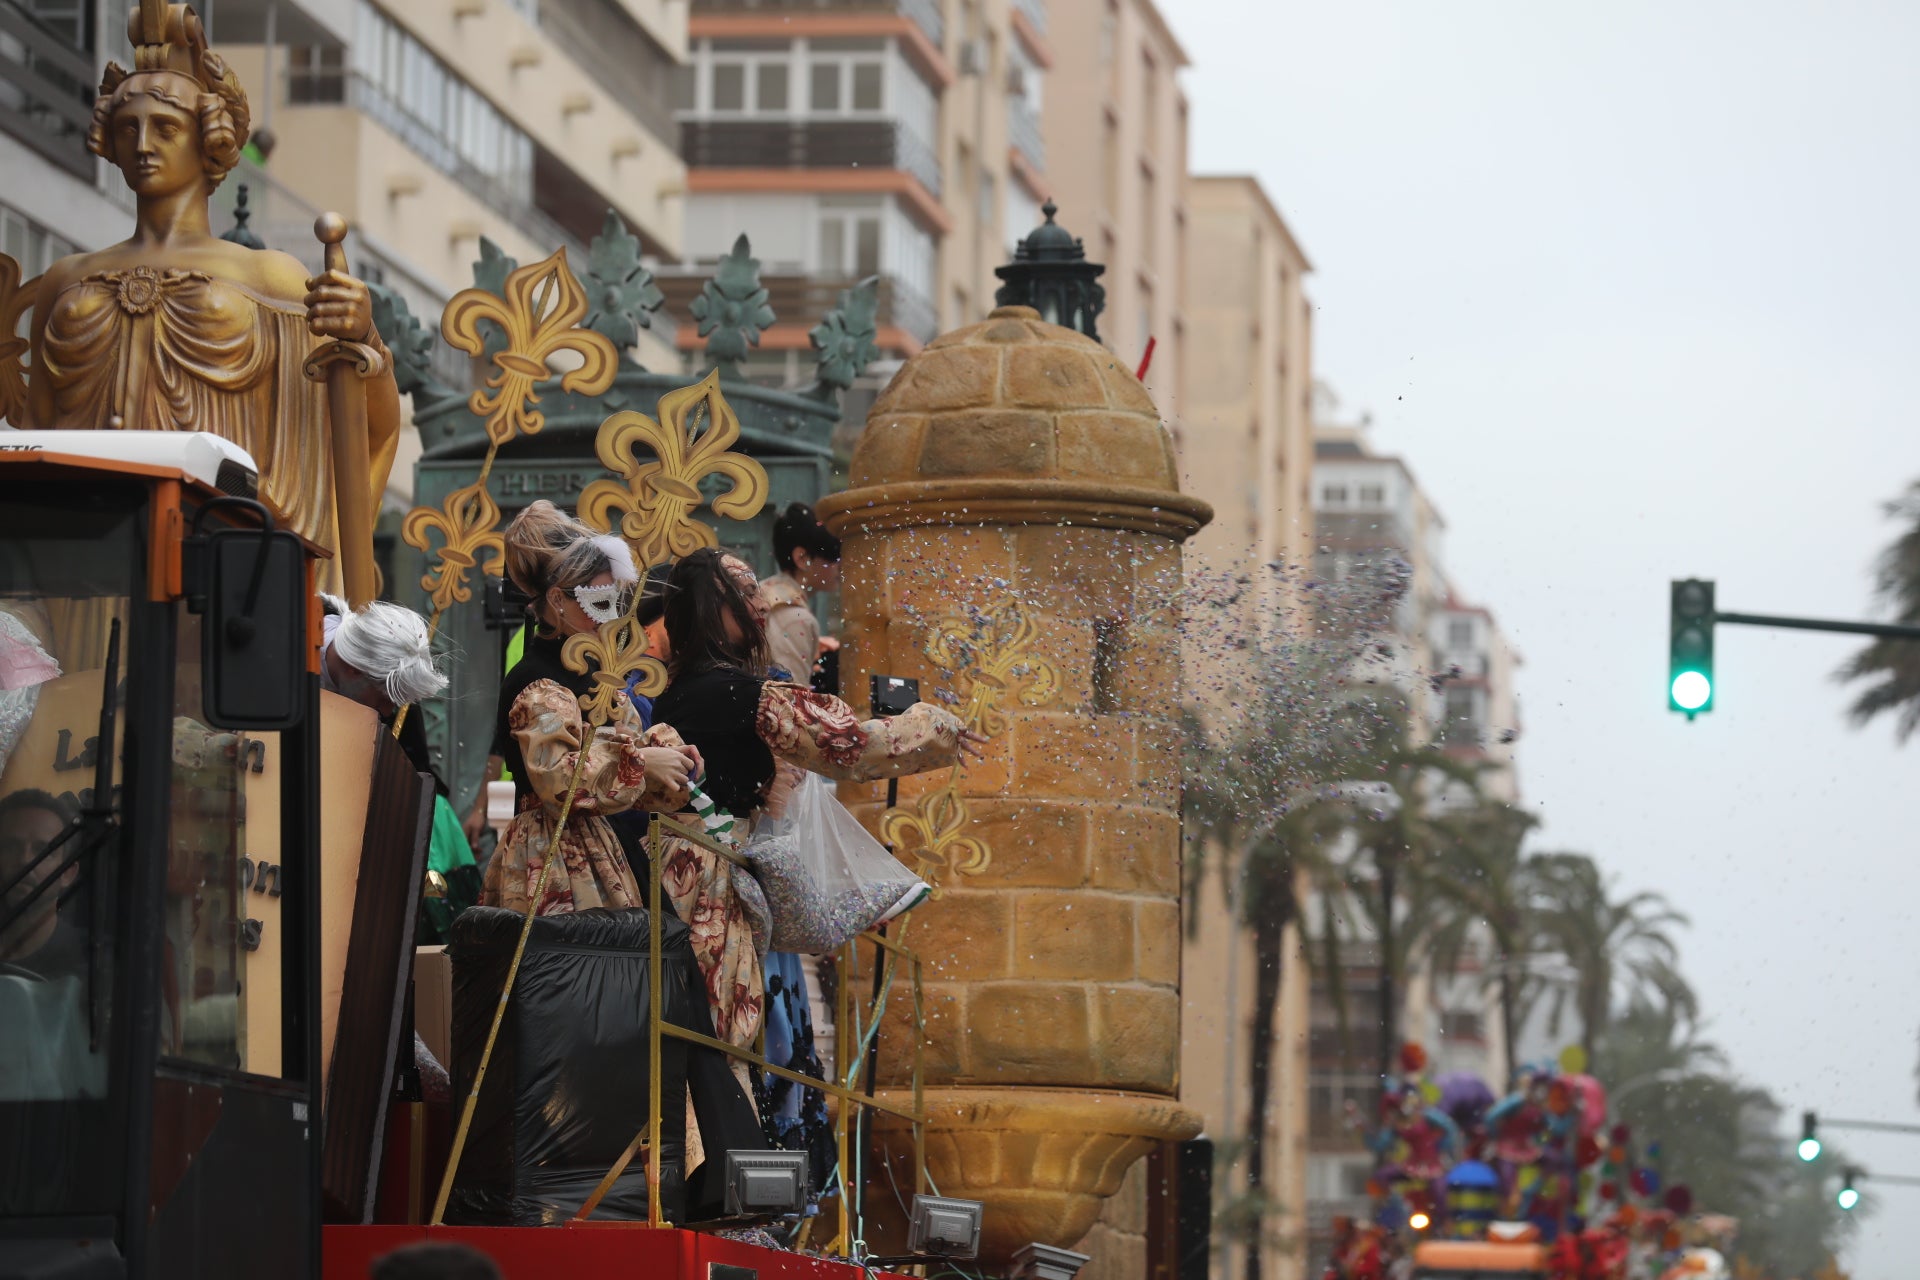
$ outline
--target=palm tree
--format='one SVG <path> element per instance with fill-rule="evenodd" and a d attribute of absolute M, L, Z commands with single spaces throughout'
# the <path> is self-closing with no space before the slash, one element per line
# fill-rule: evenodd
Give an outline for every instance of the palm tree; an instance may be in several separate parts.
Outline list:
<path fill-rule="evenodd" d="M 1343 794 L 1347 830 L 1354 836 L 1358 851 L 1345 863 L 1342 889 L 1381 952 L 1378 1069 L 1383 1080 L 1392 1073 L 1397 1037 L 1397 1003 L 1404 988 L 1411 957 L 1422 949 L 1434 920 L 1431 893 L 1418 872 L 1451 841 L 1451 833 L 1433 801 L 1447 781 L 1477 787 L 1479 770 L 1412 738 L 1409 708 L 1396 697 L 1379 699 L 1368 709 L 1372 720 L 1369 748 L 1355 758 Z"/>
<path fill-rule="evenodd" d="M 1538 860 L 1522 851 L 1527 835 L 1539 824 L 1533 816 L 1506 803 L 1485 803 L 1454 817 L 1449 824 L 1454 836 L 1423 875 L 1435 900 L 1434 924 L 1428 945 L 1438 971 L 1457 972 L 1464 952 L 1483 928 L 1494 947 L 1492 980 L 1496 987 L 1509 1076 L 1520 1026 L 1539 992 L 1539 979 L 1524 968 L 1538 931 L 1540 889 Z"/>
<path fill-rule="evenodd" d="M 1849 712 L 1856 724 L 1864 724 L 1883 712 L 1897 712 L 1896 731 L 1904 742 L 1920 725 L 1920 647 L 1908 640 L 1883 638 L 1874 640 L 1843 665 L 1835 676 L 1842 681 L 1869 680 L 1873 682 L 1858 695 Z M 1903 496 L 1885 505 L 1887 516 L 1903 521 L 1907 527 L 1879 556 L 1875 573 L 1875 595 L 1893 611 L 1893 622 L 1920 626 L 1920 481 L 1915 481 Z"/>
<path fill-rule="evenodd" d="M 1268 686 L 1238 730 L 1228 735 L 1209 734 L 1197 720 L 1189 719 L 1190 770 L 1183 795 L 1188 837 L 1189 895 L 1210 866 L 1219 874 L 1241 925 L 1252 934 L 1256 977 L 1248 1053 L 1248 1113 L 1245 1144 L 1246 1189 L 1253 1209 L 1246 1261 L 1248 1280 L 1260 1280 L 1263 1244 L 1259 1221 L 1265 1210 L 1267 1133 L 1274 1078 L 1274 1038 L 1269 1032 L 1278 1006 L 1285 966 L 1287 929 L 1300 919 L 1300 880 L 1324 876 L 1324 842 L 1337 816 L 1328 780 L 1341 776 L 1357 740 L 1337 724 L 1346 718 L 1335 702 L 1319 720 L 1300 716 L 1297 684 Z M 1292 674 L 1310 684 L 1326 672 L 1303 663 Z"/>
<path fill-rule="evenodd" d="M 1582 1023 L 1582 1045 L 1590 1063 L 1608 1026 L 1617 996 L 1625 992 L 1646 992 L 1687 1022 L 1698 1018 L 1697 996 L 1678 968 L 1678 948 L 1671 931 L 1690 922 L 1658 892 L 1646 891 L 1615 900 L 1597 865 L 1587 855 L 1574 853 L 1539 854 L 1534 862 L 1541 896 L 1540 937 L 1560 951 L 1573 971 L 1572 1004 Z M 1556 1024 L 1568 995 L 1563 990 L 1554 1001 Z"/>

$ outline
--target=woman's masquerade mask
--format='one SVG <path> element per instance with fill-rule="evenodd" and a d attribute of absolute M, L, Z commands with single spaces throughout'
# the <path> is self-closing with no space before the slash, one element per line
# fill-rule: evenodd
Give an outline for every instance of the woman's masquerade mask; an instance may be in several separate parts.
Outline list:
<path fill-rule="evenodd" d="M 631 584 L 615 583 L 603 586 L 576 586 L 571 590 L 575 600 L 584 613 L 596 623 L 603 624 L 614 621 L 626 612 L 631 599 Z"/>

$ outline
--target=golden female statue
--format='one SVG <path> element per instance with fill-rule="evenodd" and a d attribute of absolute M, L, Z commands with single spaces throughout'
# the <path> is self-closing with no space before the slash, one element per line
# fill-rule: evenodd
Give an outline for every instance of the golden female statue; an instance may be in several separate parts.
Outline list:
<path fill-rule="evenodd" d="M 133 72 L 109 63 L 95 105 L 87 146 L 118 167 L 137 199 L 136 231 L 121 245 L 58 260 L 40 280 L 35 296 L 24 425 L 32 427 L 211 431 L 248 449 L 260 470 L 262 492 L 293 529 L 338 553 L 365 546 L 397 445 L 400 404 L 364 283 L 335 268 L 310 279 L 300 261 L 285 253 L 249 249 L 214 237 L 209 226 L 208 197 L 238 159 L 249 132 L 249 106 L 238 79 L 206 44 L 200 20 L 189 6 L 142 0 L 128 21 L 136 55 Z M 363 425 L 366 497 L 335 492 L 337 442 L 329 433 L 341 420 Z M 367 379 L 343 381 L 320 366 L 338 350 L 358 353 Z M 371 581 L 371 564 L 351 566 L 344 576 L 337 558 L 326 572 L 338 591 L 344 578 Z M 336 510 L 352 513 L 368 527 L 342 547 Z M 365 404 L 331 403 L 325 378 Z M 331 267 L 345 262 L 330 249 Z"/>

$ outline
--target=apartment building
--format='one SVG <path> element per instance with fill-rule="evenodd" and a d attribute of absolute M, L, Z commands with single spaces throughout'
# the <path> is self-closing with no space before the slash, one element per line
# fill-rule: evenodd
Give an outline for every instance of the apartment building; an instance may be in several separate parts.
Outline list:
<path fill-rule="evenodd" d="M 1040 0 L 693 0 L 689 31 L 692 74 L 684 81 L 676 115 L 689 192 L 682 272 L 662 272 L 670 307 L 697 290 L 704 267 L 730 251 L 739 232 L 748 233 L 778 321 L 764 332 L 748 375 L 776 384 L 798 380 L 811 326 L 840 291 L 868 276 L 880 276 L 877 342 L 885 359 L 909 356 L 942 330 L 979 318 L 992 304 L 993 268 L 1005 260 L 1010 242 L 1037 220 L 1047 157 L 1035 120 L 1051 55 Z"/>
<path fill-rule="evenodd" d="M 345 14 L 337 26 L 288 31 L 289 4 L 249 0 L 277 17 L 259 43 L 227 53 L 255 102 L 255 122 L 275 143 L 262 164 L 267 189 L 250 191 L 254 230 L 282 249 L 308 207 L 336 208 L 354 225 L 371 276 L 398 290 L 428 318 L 451 293 L 470 284 L 482 236 L 524 264 L 566 247 L 578 272 L 609 208 L 617 212 L 650 255 L 679 255 L 685 182 L 672 128 L 672 96 L 686 66 L 685 7 L 679 0 L 450 0 L 445 4 L 328 0 L 316 7 Z M 655 367 L 676 367 L 678 355 L 659 335 L 643 335 L 639 359 Z"/>
<path fill-rule="evenodd" d="M 96 250 L 125 238 L 131 231 L 132 201 L 118 172 L 88 152 L 85 139 L 102 67 L 109 58 L 131 64 L 123 7 L 116 22 L 108 19 L 109 6 L 85 0 L 0 0 L 0 175 L 0 250 L 20 262 L 26 280 L 41 274 L 55 259 L 75 252 Z"/>
<path fill-rule="evenodd" d="M 1144 378 L 1164 418 L 1173 425 L 1184 421 L 1188 294 L 1188 100 L 1177 79 L 1189 59 L 1160 10 L 1149 0 L 1056 0 L 1049 15 L 1054 56 L 1042 118 L 1049 163 L 1045 177 L 1063 218 L 1084 239 L 1089 258 L 1105 265 L 1106 308 L 1099 321 L 1101 337 L 1128 368 L 1139 369 L 1151 342 L 1155 349 Z"/>

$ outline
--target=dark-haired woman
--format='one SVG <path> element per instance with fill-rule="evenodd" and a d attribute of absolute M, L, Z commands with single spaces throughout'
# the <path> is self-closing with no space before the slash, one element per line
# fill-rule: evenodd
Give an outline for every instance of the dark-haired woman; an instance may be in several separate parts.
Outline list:
<path fill-rule="evenodd" d="M 978 753 L 986 740 L 944 709 L 922 702 L 900 716 L 864 722 L 840 699 L 767 676 L 765 617 L 754 574 L 742 560 L 707 548 L 683 557 L 668 580 L 665 619 L 671 649 L 669 686 L 654 705 L 656 723 L 671 726 L 700 753 L 707 771 L 700 786 L 734 820 L 734 838 L 744 844 L 753 820 L 777 800 L 780 767 L 813 771 L 835 779 L 861 781 L 905 775 L 946 766 Z M 752 1043 L 762 1018 L 761 959 L 772 925 L 750 879 L 725 860 L 688 842 L 671 843 L 661 877 L 678 915 L 689 924 L 721 1037 L 741 1046 Z"/>
<path fill-rule="evenodd" d="M 822 647 L 819 626 L 811 605 L 814 593 L 838 591 L 840 582 L 841 545 L 839 538 L 824 527 L 810 507 L 797 502 L 789 504 L 773 525 L 773 549 L 781 571 L 758 585 L 759 600 L 767 611 L 767 645 L 772 667 L 785 671 L 787 678 L 799 684 L 810 684 Z"/>
<path fill-rule="evenodd" d="M 588 753 L 574 792 L 570 819 L 559 841 L 565 874 L 549 874 L 539 906 L 540 915 L 588 909 L 641 907 L 645 902 L 632 862 L 640 849 L 607 819 L 634 808 L 673 812 L 689 801 L 688 781 L 699 760 L 669 729 L 644 730 L 632 708 L 622 701 L 614 719 L 597 730 L 584 719 L 578 698 L 590 688 L 590 677 L 567 669 L 561 657 L 565 640 L 620 616 L 636 578 L 627 546 L 617 538 L 596 535 L 542 501 L 521 514 L 506 532 L 508 573 L 532 600 L 535 626 L 522 659 L 507 676 L 500 699 L 498 741 L 516 786 L 516 814 L 486 870 L 483 904 L 525 911 L 541 873 L 560 811 L 583 749 Z"/>

